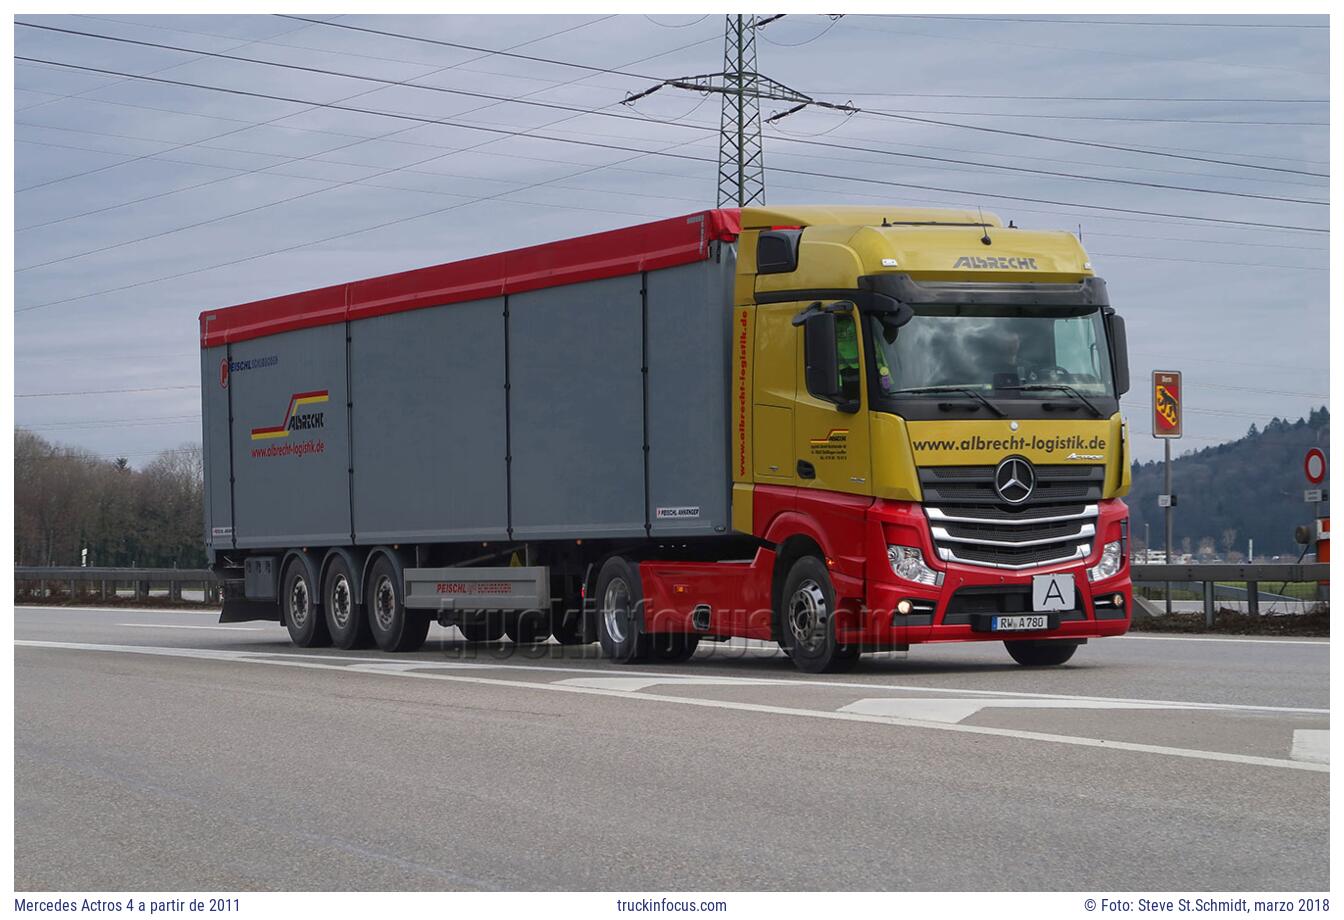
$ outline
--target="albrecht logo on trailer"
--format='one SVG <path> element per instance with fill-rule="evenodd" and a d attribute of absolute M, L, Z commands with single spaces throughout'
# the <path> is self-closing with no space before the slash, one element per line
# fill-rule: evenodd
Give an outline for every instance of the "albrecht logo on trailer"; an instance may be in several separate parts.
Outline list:
<path fill-rule="evenodd" d="M 991 257 L 962 256 L 957 259 L 953 266 L 954 270 L 959 268 L 1029 270 L 1038 270 L 1035 258 L 1031 257 Z"/>
<path fill-rule="evenodd" d="M 258 440 L 287 437 L 292 430 L 305 430 L 324 427 L 324 413 L 320 412 L 299 415 L 295 412 L 303 406 L 328 402 L 328 391 L 323 390 L 292 394 L 283 422 L 279 426 L 273 427 L 254 428 L 251 432 L 252 441 Z"/>
<path fill-rule="evenodd" d="M 1000 463 L 995 472 L 994 481 L 995 490 L 1001 499 L 1011 504 L 1020 504 L 1028 499 L 1033 492 L 1036 481 L 1035 471 L 1031 464 L 1023 458 L 1011 457 Z"/>

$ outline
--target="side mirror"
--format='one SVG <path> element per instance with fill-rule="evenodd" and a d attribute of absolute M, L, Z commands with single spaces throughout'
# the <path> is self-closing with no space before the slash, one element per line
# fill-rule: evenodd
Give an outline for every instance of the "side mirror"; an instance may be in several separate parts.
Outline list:
<path fill-rule="evenodd" d="M 1130 379 L 1126 331 L 1125 323 L 1122 317 L 1113 313 L 1106 317 L 1106 324 L 1110 341 L 1114 375 L 1117 393 L 1122 395 L 1130 390 Z"/>
<path fill-rule="evenodd" d="M 840 394 L 838 375 L 836 339 L 836 316 L 827 312 L 816 312 L 806 317 L 803 323 L 804 335 L 805 380 L 808 391 L 815 396 L 825 399 L 837 399 Z"/>

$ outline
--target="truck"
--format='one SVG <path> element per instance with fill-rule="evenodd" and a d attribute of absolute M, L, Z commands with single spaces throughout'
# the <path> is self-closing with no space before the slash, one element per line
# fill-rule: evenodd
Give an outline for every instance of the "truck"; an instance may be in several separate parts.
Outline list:
<path fill-rule="evenodd" d="M 701 643 L 741 639 L 777 643 L 803 672 L 841 671 L 863 654 L 934 642 L 999 640 L 1020 665 L 1061 665 L 1087 640 L 1125 633 L 1132 611 L 1128 540 L 1129 436 L 1118 405 L 1129 386 L 1126 330 L 1079 240 L 1068 232 L 1025 229 L 975 210 L 804 205 L 719 209 L 208 311 L 200 314 L 206 550 L 223 588 L 222 622 L 261 619 L 282 622 L 295 646 L 419 650 L 432 623 L 457 627 L 468 642 L 598 644 L 618 663 L 686 661 Z"/>

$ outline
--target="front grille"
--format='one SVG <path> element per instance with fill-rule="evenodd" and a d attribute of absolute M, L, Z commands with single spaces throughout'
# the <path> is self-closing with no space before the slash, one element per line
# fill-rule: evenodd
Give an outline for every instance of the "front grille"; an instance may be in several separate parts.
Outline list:
<path fill-rule="evenodd" d="M 1089 465 L 1035 465 L 1035 487 L 1027 500 L 1015 506 L 1001 500 L 994 486 L 995 466 L 921 467 L 919 475 L 934 544 L 941 560 L 1002 568 L 1023 569 L 1086 558 L 1091 550 L 1104 483 L 1105 467 Z"/>

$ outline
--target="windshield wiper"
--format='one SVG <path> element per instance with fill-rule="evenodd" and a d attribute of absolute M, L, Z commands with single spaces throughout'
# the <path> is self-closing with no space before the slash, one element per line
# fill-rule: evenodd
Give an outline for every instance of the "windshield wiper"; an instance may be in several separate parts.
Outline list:
<path fill-rule="evenodd" d="M 928 386 L 930 387 L 908 388 L 893 391 L 887 395 L 895 395 L 910 394 L 914 395 L 948 393 L 958 393 L 966 395 L 976 400 L 1000 418 L 1008 417 L 1006 413 L 980 393 L 972 388 L 956 386 Z"/>
<path fill-rule="evenodd" d="M 1061 384 L 1035 384 L 1031 385 L 1021 385 L 1001 387 L 995 389 L 1029 392 L 1054 391 L 1062 392 L 1080 402 L 1089 409 L 1095 418 L 1102 418 L 1104 414 L 1099 408 L 1074 388 L 1070 386 Z"/>

